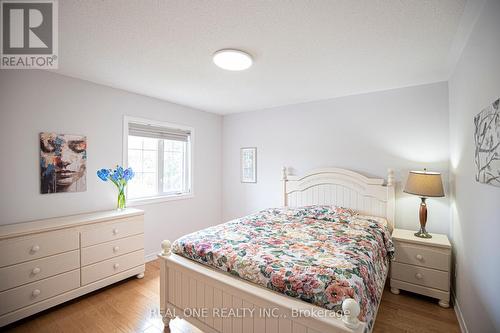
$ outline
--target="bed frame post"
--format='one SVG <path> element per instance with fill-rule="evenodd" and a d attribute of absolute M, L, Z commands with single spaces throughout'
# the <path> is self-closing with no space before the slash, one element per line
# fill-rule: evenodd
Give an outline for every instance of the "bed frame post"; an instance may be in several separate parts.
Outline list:
<path fill-rule="evenodd" d="M 348 328 L 353 329 L 357 329 L 360 324 L 360 322 L 358 318 L 360 311 L 360 307 L 358 303 L 353 299 L 352 298 L 348 298 L 343 301 L 342 305 L 342 309 L 343 313 L 342 319 L 344 323 Z"/>
<path fill-rule="evenodd" d="M 169 274 L 167 264 L 167 257 L 169 257 L 171 253 L 171 243 L 169 240 L 165 240 L 161 243 L 162 251 L 158 256 L 160 259 L 160 313 L 163 322 L 166 327 L 168 327 L 171 318 L 171 314 L 168 310 L 167 304 L 169 299 L 168 291 L 168 281 L 167 281 Z"/>
<path fill-rule="evenodd" d="M 391 231 L 395 228 L 395 183 L 394 170 L 392 169 L 388 169 L 387 182 L 388 192 L 387 190 L 388 195 L 387 206 L 387 218 L 392 228 Z"/>
<path fill-rule="evenodd" d="M 286 166 L 283 166 L 282 168 L 282 172 L 283 190 L 283 204 L 285 208 L 288 207 L 288 202 L 287 187 L 288 175 Z"/>
<path fill-rule="evenodd" d="M 387 171 L 388 175 L 387 182 L 387 186 L 394 186 L 394 170 L 390 168 Z"/>

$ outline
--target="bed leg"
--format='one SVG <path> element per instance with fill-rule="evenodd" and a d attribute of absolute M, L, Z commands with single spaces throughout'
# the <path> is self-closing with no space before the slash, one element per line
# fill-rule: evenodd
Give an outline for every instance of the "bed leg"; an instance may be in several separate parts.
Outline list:
<path fill-rule="evenodd" d="M 342 319 L 344 323 L 348 328 L 353 329 L 357 328 L 358 327 L 360 322 L 359 321 L 358 317 L 360 312 L 360 307 L 358 303 L 353 299 L 352 298 L 348 298 L 343 301 L 342 305 L 342 309 L 344 314 L 342 317 Z"/>
<path fill-rule="evenodd" d="M 161 314 L 162 316 L 162 320 L 164 324 L 165 327 L 169 327 L 169 322 L 175 318 L 175 309 L 167 305 L 165 311 Z"/>
<path fill-rule="evenodd" d="M 169 325 L 171 318 L 167 317 L 169 316 L 163 315 L 162 316 L 162 320 L 164 324 L 165 327 L 169 327 Z"/>

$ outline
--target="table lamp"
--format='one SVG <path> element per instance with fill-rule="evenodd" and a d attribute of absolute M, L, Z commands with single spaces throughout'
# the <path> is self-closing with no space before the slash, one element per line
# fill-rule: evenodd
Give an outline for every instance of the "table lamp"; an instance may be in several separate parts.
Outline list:
<path fill-rule="evenodd" d="M 429 197 L 444 197 L 444 193 L 441 174 L 436 172 L 428 172 L 425 168 L 424 171 L 410 171 L 409 174 L 404 191 L 406 193 L 417 195 L 421 198 L 421 202 L 419 212 L 420 230 L 416 233 L 414 235 L 421 238 L 432 238 L 432 236 L 427 232 L 425 228 L 427 220 L 427 212 L 426 199 Z"/>

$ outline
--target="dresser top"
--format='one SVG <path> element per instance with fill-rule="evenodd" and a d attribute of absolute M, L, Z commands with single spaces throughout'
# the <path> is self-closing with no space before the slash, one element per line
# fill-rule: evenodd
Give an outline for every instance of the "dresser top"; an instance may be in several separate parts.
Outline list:
<path fill-rule="evenodd" d="M 95 223 L 127 217 L 142 215 L 145 214 L 143 210 L 132 208 L 127 208 L 122 210 L 112 210 L 73 215 L 37 220 L 4 225 L 0 226 L 0 239 L 16 237 L 35 233 L 58 230 L 83 225 Z"/>
<path fill-rule="evenodd" d="M 398 229 L 397 228 L 393 230 L 392 236 L 393 240 L 396 240 L 404 242 L 409 243 L 419 244 L 432 246 L 446 248 L 451 248 L 451 245 L 449 241 L 447 236 L 443 234 L 438 234 L 430 233 L 432 236 L 432 238 L 422 238 L 414 236 L 415 231 L 412 230 Z"/>

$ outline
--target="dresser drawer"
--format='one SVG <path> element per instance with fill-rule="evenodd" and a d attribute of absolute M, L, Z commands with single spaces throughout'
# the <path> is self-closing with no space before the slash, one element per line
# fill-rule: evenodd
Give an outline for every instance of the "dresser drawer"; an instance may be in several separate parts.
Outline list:
<path fill-rule="evenodd" d="M 22 237 L 0 241 L 0 267 L 6 266 L 40 258 L 77 249 L 79 246 L 79 236 L 77 230 L 70 230 L 68 231 L 61 231 L 47 232 L 31 236 Z"/>
<path fill-rule="evenodd" d="M 450 271 L 450 250 L 440 248 L 410 244 L 399 242 L 395 242 L 395 254 L 394 261 L 430 268 L 446 271 Z"/>
<path fill-rule="evenodd" d="M 81 246 L 84 247 L 90 246 L 126 237 L 143 233 L 144 232 L 143 221 L 143 216 L 135 216 L 125 219 L 121 219 L 120 222 L 109 223 L 99 226 L 94 226 L 87 230 L 82 231 L 81 236 Z"/>
<path fill-rule="evenodd" d="M 82 267 L 88 265 L 125 254 L 135 251 L 140 250 L 144 248 L 144 237 L 143 233 L 138 235 L 132 236 L 108 242 L 88 247 L 82 249 L 81 258 Z"/>
<path fill-rule="evenodd" d="M 447 291 L 449 290 L 449 273 L 437 270 L 422 267 L 399 263 L 393 261 L 391 269 L 391 278 L 415 284 Z"/>
<path fill-rule="evenodd" d="M 120 256 L 88 266 L 82 268 L 82 285 L 85 285 L 94 282 L 121 272 L 144 264 L 144 250 L 141 250 Z"/>
<path fill-rule="evenodd" d="M 40 280 L 52 276 L 79 268 L 80 264 L 79 250 L 74 250 L 60 254 L 26 262 L 19 264 L 6 267 L 0 269 L 0 291 L 2 291 L 22 285 Z"/>
<path fill-rule="evenodd" d="M 77 288 L 80 286 L 80 270 L 74 270 L 69 272 L 45 279 L 12 289 L 0 293 L 0 314 L 4 314 L 15 310 L 52 297 Z"/>

